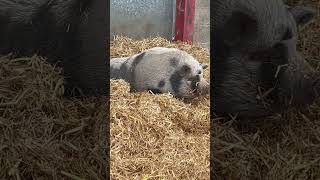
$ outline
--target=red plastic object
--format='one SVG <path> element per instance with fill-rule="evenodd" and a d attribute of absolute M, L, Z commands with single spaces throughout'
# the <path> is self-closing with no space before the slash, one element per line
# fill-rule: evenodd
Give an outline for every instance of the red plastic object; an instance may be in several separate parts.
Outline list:
<path fill-rule="evenodd" d="M 176 0 L 176 17 L 175 32 L 175 36 L 174 41 L 181 41 L 186 42 L 190 44 L 192 44 L 193 40 L 194 28 L 195 5 L 195 0 Z"/>

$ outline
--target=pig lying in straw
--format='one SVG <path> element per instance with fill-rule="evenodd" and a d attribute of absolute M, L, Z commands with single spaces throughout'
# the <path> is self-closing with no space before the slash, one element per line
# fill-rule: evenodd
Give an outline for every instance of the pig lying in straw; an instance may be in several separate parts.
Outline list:
<path fill-rule="evenodd" d="M 123 79 L 129 83 L 131 87 L 131 90 L 138 91 L 145 91 L 150 90 L 154 93 L 167 93 L 169 92 L 178 98 L 191 98 L 200 95 L 207 95 L 210 91 L 209 83 L 203 78 L 203 70 L 207 68 L 208 64 L 201 64 L 189 54 L 184 51 L 172 48 L 155 47 L 129 57 L 121 58 L 112 58 L 110 64 L 110 79 Z"/>

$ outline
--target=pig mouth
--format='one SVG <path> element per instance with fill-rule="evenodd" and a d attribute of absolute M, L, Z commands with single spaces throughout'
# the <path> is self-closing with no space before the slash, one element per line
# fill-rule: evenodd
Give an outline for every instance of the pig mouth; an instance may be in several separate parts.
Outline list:
<path fill-rule="evenodd" d="M 281 76 L 275 75 L 275 80 L 272 86 L 268 88 L 264 88 L 258 85 L 257 95 L 256 99 L 261 103 L 262 103 L 265 108 L 271 108 L 273 112 L 281 112 L 287 109 L 291 108 L 295 108 L 301 110 L 305 109 L 309 105 L 317 98 L 319 98 L 320 85 L 320 81 L 319 74 L 306 75 L 302 74 L 288 73 L 286 69 L 286 71 L 282 72 L 287 74 Z"/>
<path fill-rule="evenodd" d="M 272 112 L 281 112 L 292 107 L 301 109 L 305 106 L 310 104 L 319 96 L 320 84 L 320 80 L 319 75 L 312 71 L 303 58 L 298 52 L 295 57 L 287 58 L 279 54 L 272 55 L 272 53 L 268 51 L 264 53 L 260 52 L 252 55 L 249 60 L 260 64 L 260 69 L 257 74 L 259 78 L 256 88 L 256 98 L 260 105 L 262 105 L 266 109 L 272 110 Z M 251 74 L 255 74 L 254 72 L 250 72 L 249 68 L 245 68 Z"/>
<path fill-rule="evenodd" d="M 197 90 L 201 79 L 200 78 L 199 76 L 194 76 L 196 77 L 192 77 L 187 80 L 187 81 L 190 85 L 190 93 L 193 94 L 197 94 Z"/>
<path fill-rule="evenodd" d="M 190 88 L 189 93 L 190 93 L 192 97 L 197 96 L 208 95 L 210 91 L 209 84 L 210 83 L 206 83 L 207 82 L 203 79 L 202 80 L 198 78 L 192 78 L 187 81 L 187 83 L 191 86 L 189 86 Z M 204 82 L 205 81 L 205 84 Z"/>
<path fill-rule="evenodd" d="M 210 84 L 205 81 L 201 82 L 197 82 L 195 85 L 195 89 L 193 91 L 196 96 L 203 96 L 210 95 Z"/>
<path fill-rule="evenodd" d="M 200 82 L 192 82 L 193 86 L 192 84 L 192 93 L 197 96 L 201 95 L 200 87 L 199 83 L 200 85 Z"/>

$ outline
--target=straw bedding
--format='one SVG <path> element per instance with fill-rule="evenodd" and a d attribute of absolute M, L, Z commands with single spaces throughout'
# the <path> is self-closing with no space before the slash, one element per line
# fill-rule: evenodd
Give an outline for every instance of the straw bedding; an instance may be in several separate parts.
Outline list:
<path fill-rule="evenodd" d="M 69 99 L 62 96 L 64 90 L 62 84 L 64 80 L 61 74 L 61 69 L 57 68 L 48 64 L 41 58 L 36 56 L 27 58 L 21 58 L 15 59 L 8 56 L 4 56 L 0 58 L 0 179 L 103 179 L 106 175 L 106 160 L 104 157 L 106 145 L 107 113 L 106 98 Z"/>
<path fill-rule="evenodd" d="M 239 126 L 236 121 L 231 121 L 223 123 L 219 122 L 218 118 L 214 120 L 212 137 L 215 153 L 213 158 L 215 175 L 219 179 L 316 179 L 320 179 L 320 107 L 319 102 L 315 102 L 306 112 L 298 112 L 294 110 L 290 110 L 282 114 L 276 115 L 267 119 L 260 119 L 247 125 L 248 127 Z M 288 2 L 291 4 L 302 4 L 311 6 L 318 9 L 318 17 L 311 23 L 300 30 L 299 37 L 300 38 L 298 47 L 303 53 L 308 61 L 317 69 L 319 69 L 320 51 L 320 0 L 296 0 Z"/>
<path fill-rule="evenodd" d="M 148 92 L 136 93 L 129 93 L 129 86 L 124 80 L 110 80 L 111 84 L 110 114 L 111 138 L 111 157 L 110 166 L 112 179 L 209 179 L 209 147 L 210 129 L 209 124 L 210 106 L 209 97 L 203 97 L 197 98 L 189 102 L 183 102 L 176 99 L 169 94 L 154 95 Z M 186 51 L 203 63 L 209 63 L 209 54 L 202 48 L 181 43 L 172 43 L 162 38 L 153 38 L 136 41 L 126 37 L 118 36 L 111 43 L 111 57 L 123 57 L 132 55 L 156 46 L 167 47 L 175 47 Z M 205 77 L 209 80 L 209 71 L 205 71 Z"/>

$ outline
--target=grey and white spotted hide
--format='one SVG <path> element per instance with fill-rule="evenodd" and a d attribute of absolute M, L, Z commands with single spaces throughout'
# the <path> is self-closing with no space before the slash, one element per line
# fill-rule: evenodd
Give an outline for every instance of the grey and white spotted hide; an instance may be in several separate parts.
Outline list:
<path fill-rule="evenodd" d="M 207 68 L 208 64 L 201 64 L 189 54 L 184 51 L 172 48 L 155 47 L 129 57 L 111 59 L 110 68 L 110 79 L 123 79 L 129 83 L 131 87 L 131 90 L 138 91 L 146 91 L 150 90 L 154 93 L 167 93 L 169 92 L 178 98 L 192 98 L 198 95 L 208 95 L 210 91 L 209 83 L 203 78 L 203 70 Z"/>

